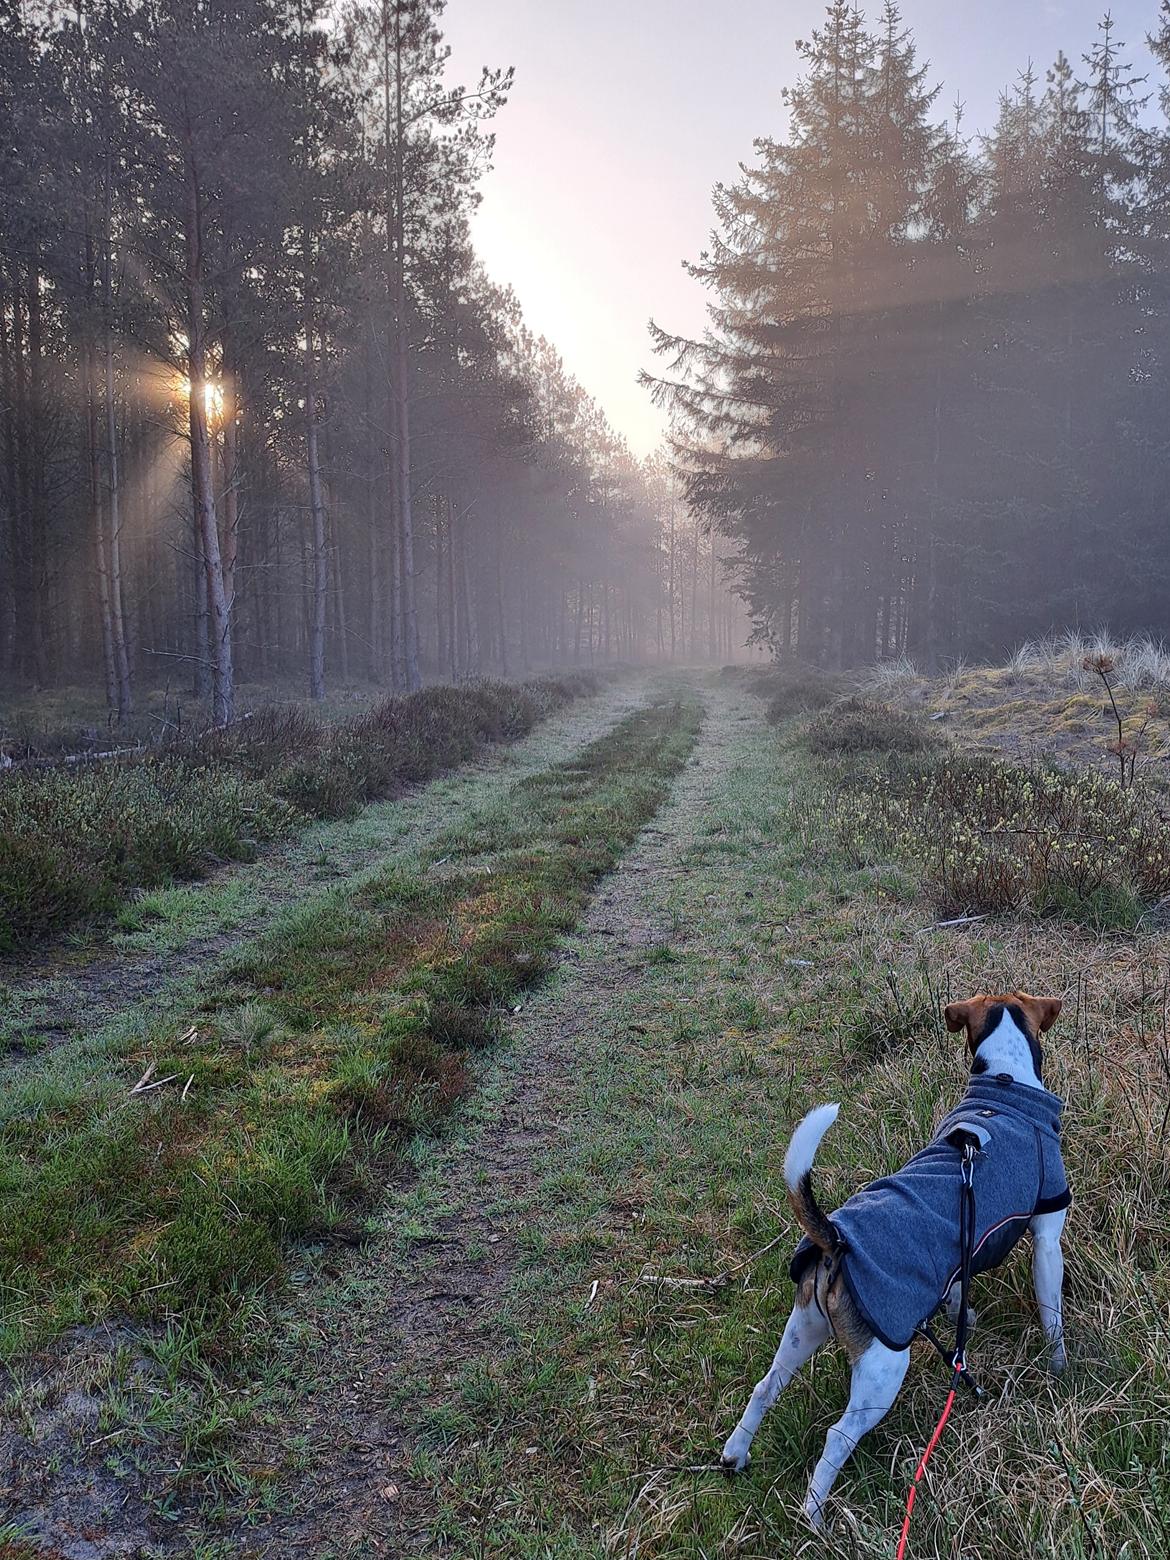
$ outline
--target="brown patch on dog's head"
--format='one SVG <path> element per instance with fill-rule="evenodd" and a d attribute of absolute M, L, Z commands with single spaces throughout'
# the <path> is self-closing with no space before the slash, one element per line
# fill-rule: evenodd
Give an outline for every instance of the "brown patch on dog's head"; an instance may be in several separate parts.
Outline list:
<path fill-rule="evenodd" d="M 1023 1016 L 1028 1037 L 1035 1042 L 1037 1036 L 1051 1028 L 1062 1008 L 1061 1000 L 1054 997 L 1039 997 L 1017 990 L 1012 992 L 993 994 L 979 993 L 967 1000 L 948 1004 L 944 1009 L 944 1017 L 948 1030 L 955 1032 L 966 1029 L 968 1048 L 972 1056 L 987 1033 L 991 1011 L 1004 1008 L 1017 1011 Z"/>

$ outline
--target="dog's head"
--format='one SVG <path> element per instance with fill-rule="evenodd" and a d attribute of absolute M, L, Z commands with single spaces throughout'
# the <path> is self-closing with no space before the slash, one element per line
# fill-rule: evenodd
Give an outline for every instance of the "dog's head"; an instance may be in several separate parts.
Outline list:
<path fill-rule="evenodd" d="M 966 1030 L 968 1050 L 973 1058 L 982 1040 L 999 1024 L 1005 1010 L 1029 1040 L 1040 1075 L 1040 1056 L 1039 1035 L 1051 1028 L 1063 1007 L 1059 998 L 1037 996 L 1018 990 L 1010 992 L 994 994 L 979 993 L 967 1000 L 948 1004 L 943 1011 L 948 1030 L 955 1032 Z"/>

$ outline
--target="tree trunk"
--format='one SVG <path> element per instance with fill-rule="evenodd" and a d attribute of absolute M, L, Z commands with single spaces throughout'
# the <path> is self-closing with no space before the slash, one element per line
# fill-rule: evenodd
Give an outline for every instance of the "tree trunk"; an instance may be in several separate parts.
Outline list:
<path fill-rule="evenodd" d="M 221 550 L 225 594 L 234 637 L 239 638 L 239 626 L 236 621 L 236 574 L 239 556 L 240 494 L 241 475 L 239 445 L 241 407 L 240 376 L 230 335 L 224 332 L 220 411 L 222 423 L 222 460 L 221 464 L 222 522 Z M 233 643 L 233 665 L 236 647 Z"/>
<path fill-rule="evenodd" d="M 86 427 L 91 529 L 95 547 L 99 611 L 105 679 L 107 708 L 116 711 L 118 707 L 118 677 L 114 651 L 108 564 L 108 553 L 102 496 L 101 469 L 93 344 L 91 337 L 85 343 L 83 365 L 86 393 Z"/>
<path fill-rule="evenodd" d="M 387 185 L 387 254 L 391 329 L 392 481 L 398 564 L 395 586 L 401 612 L 396 614 L 396 632 L 401 642 L 402 675 L 407 692 L 420 687 L 412 506 L 409 386 L 409 341 L 406 292 L 405 217 L 405 182 L 404 41 L 401 8 L 394 8 L 395 83 L 393 115 L 390 106 L 389 33 L 388 0 L 382 0 L 383 51 L 383 98 Z M 389 155 L 393 129 L 393 161 Z"/>
<path fill-rule="evenodd" d="M 188 346 L 189 411 L 193 499 L 206 585 L 214 722 L 222 727 L 234 718 L 234 685 L 229 602 L 226 594 L 212 477 L 207 398 L 207 360 L 202 241 L 201 201 L 198 174 L 193 149 L 187 146 L 185 228 Z"/>
<path fill-rule="evenodd" d="M 128 717 L 132 704 L 123 597 L 122 544 L 122 516 L 112 319 L 111 194 L 112 171 L 107 154 L 102 267 L 103 321 L 103 385 L 106 447 L 105 451 L 109 562 L 108 590 L 118 718 L 120 724 Z"/>
<path fill-rule="evenodd" d="M 668 588 L 670 635 L 670 658 L 673 663 L 676 657 L 675 581 L 676 577 L 676 502 L 672 493 L 670 508 L 669 535 L 669 584 Z"/>
<path fill-rule="evenodd" d="M 708 647 L 709 659 L 713 664 L 719 657 L 716 616 L 716 557 L 715 532 L 713 527 L 709 537 L 710 545 L 709 597 L 708 606 Z"/>
<path fill-rule="evenodd" d="M 460 581 L 465 629 L 466 651 L 465 671 L 469 676 L 480 672 L 480 648 L 477 618 L 470 577 L 468 527 L 466 523 L 470 512 L 466 509 L 461 517 L 459 527 Z"/>
<path fill-rule="evenodd" d="M 502 554 L 503 550 L 502 519 L 497 519 L 495 558 L 495 577 L 499 648 L 499 661 L 502 677 L 508 678 L 507 640 L 504 595 L 502 579 Z"/>
<path fill-rule="evenodd" d="M 309 499 L 313 558 L 311 619 L 310 630 L 310 695 L 317 702 L 325 698 L 325 634 L 329 579 L 326 518 L 322 489 L 319 453 L 315 353 L 315 332 L 311 316 L 305 320 L 305 404 Z M 306 236 L 306 280 L 308 264 L 308 240 Z"/>

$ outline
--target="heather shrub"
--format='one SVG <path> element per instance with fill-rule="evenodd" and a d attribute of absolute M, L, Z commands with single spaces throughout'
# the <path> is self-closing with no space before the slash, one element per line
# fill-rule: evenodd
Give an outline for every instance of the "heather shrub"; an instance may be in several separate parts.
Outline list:
<path fill-rule="evenodd" d="M 251 858 L 258 843 L 272 839 L 292 824 L 292 809 L 265 788 L 229 770 L 196 769 L 172 758 L 79 768 L 12 772 L 0 780 L 0 946 L 8 947 L 114 908 L 133 889 L 198 875 L 219 860 Z"/>
<path fill-rule="evenodd" d="M 773 725 L 797 715 L 807 714 L 822 709 L 839 698 L 842 691 L 840 681 L 819 668 L 801 664 L 783 664 L 760 676 L 755 689 L 767 699 L 767 718 Z"/>
<path fill-rule="evenodd" d="M 902 710 L 855 695 L 830 705 L 814 717 L 807 729 L 804 740 L 811 751 L 819 755 L 852 754 L 870 751 L 907 754 L 925 752 L 945 745 L 945 738 L 919 718 Z"/>
<path fill-rule="evenodd" d="M 516 739 L 573 699 L 602 688 L 608 674 L 569 671 L 514 685 L 486 680 L 458 687 L 434 686 L 405 697 L 393 697 L 352 720 L 331 726 L 299 706 L 271 706 L 222 730 L 212 730 L 127 759 L 55 768 L 14 768 L 0 776 L 0 950 L 114 910 L 132 891 L 198 875 L 219 861 L 250 858 L 257 846 L 292 826 L 298 817 L 342 818 L 408 784 L 424 782 L 470 758 L 484 743 Z"/>

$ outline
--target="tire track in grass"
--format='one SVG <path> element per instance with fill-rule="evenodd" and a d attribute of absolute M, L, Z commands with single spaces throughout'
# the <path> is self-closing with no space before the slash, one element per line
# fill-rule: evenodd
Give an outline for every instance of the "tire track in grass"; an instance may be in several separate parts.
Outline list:
<path fill-rule="evenodd" d="M 542 1256 L 532 1199 L 534 1169 L 575 1131 L 569 1111 L 609 1007 L 634 1000 L 647 962 L 660 957 L 675 928 L 664 901 L 670 884 L 688 871 L 684 852 L 702 830 L 712 788 L 728 761 L 741 722 L 760 723 L 756 700 L 720 691 L 703 696 L 707 709 L 697 746 L 666 800 L 596 893 L 555 974 L 509 1023 L 509 1044 L 481 1068 L 476 1092 L 445 1139 L 418 1144 L 414 1171 L 397 1186 L 379 1218 L 388 1241 L 299 1311 L 286 1347 L 292 1377 L 265 1405 L 275 1423 L 296 1425 L 300 1463 L 286 1510 L 255 1534 L 233 1526 L 231 1541 L 263 1556 L 339 1557 L 437 1552 L 435 1482 L 442 1446 L 457 1443 L 468 1432 L 459 1385 L 469 1371 L 490 1392 L 486 1369 L 501 1352 L 526 1345 L 524 1318 L 510 1307 L 509 1290 Z M 262 1433 L 258 1458 L 276 1463 L 283 1453 Z M 468 1553 L 475 1553 L 463 1513 L 459 1520 Z M 590 950 L 585 981 L 581 974 L 584 950 Z M 506 1546 L 485 1552 L 512 1557 Z"/>
<path fill-rule="evenodd" d="M 493 1011 L 537 980 L 559 938 L 574 924 L 596 879 L 609 870 L 658 807 L 694 741 L 701 707 L 686 694 L 641 708 L 570 760 L 516 783 L 505 806 L 493 801 L 431 845 L 430 864 L 456 863 L 448 872 L 374 875 L 356 894 L 308 907 L 246 952 L 212 993 L 184 1051 L 157 1034 L 125 1056 L 127 1088 L 149 1054 L 163 1079 L 190 1068 L 196 1086 L 189 1102 L 165 1087 L 141 1108 L 118 1098 L 54 1097 L 44 1110 L 9 1119 L 16 1136 L 0 1177 L 9 1204 L 0 1278 L 19 1305 L 12 1332 L 101 1311 L 168 1328 L 154 1358 L 175 1389 L 183 1378 L 203 1376 L 189 1411 L 206 1421 L 216 1358 L 245 1349 L 271 1304 L 263 1296 L 281 1276 L 289 1240 L 331 1234 L 330 1261 L 341 1240 L 362 1233 L 354 1220 L 395 1155 L 465 1091 L 466 1047 L 492 1038 Z M 185 1475 L 248 1483 L 247 1468 L 200 1426 L 168 1422 L 161 1438 Z M 135 1365 L 121 1383 L 124 1423 L 111 1434 L 141 1434 L 127 1405 L 137 1396 L 139 1416 L 158 1404 L 158 1376 Z M 157 1456 L 133 1506 L 173 1491 L 174 1467 L 160 1486 Z M 25 1499 L 32 1460 L 18 1430 L 14 1496 Z M 233 1413 L 227 1392 L 210 1414 L 221 1443 Z M 50 1512 L 39 1502 L 41 1532 L 77 1518 Z"/>

